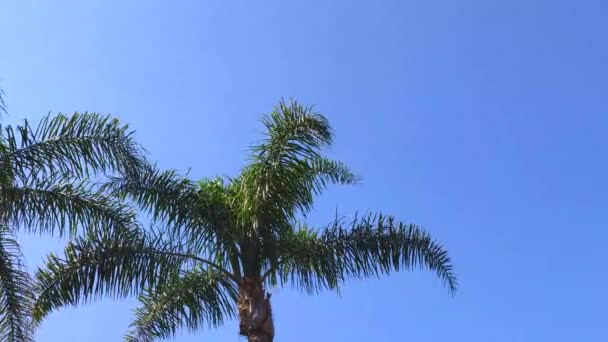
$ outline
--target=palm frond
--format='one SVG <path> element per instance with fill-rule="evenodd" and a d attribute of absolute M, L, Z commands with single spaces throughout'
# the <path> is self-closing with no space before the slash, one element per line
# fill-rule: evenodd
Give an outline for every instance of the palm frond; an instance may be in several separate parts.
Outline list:
<path fill-rule="evenodd" d="M 111 178 L 109 182 L 104 185 L 104 189 L 116 195 L 133 200 L 141 209 L 151 214 L 156 221 L 164 221 L 168 224 L 172 224 L 178 226 L 186 223 L 192 215 L 192 207 L 196 201 L 197 197 L 197 188 L 195 183 L 177 174 L 174 170 L 162 171 L 155 166 L 148 166 L 134 174 L 129 174 L 124 177 L 117 177 Z"/>
<path fill-rule="evenodd" d="M 50 254 L 43 269 L 37 270 L 34 287 L 37 298 L 33 312 L 34 323 L 38 323 L 50 312 L 63 306 L 75 305 L 103 297 L 119 298 L 137 294 L 144 289 L 164 286 L 172 281 L 180 271 L 200 265 L 210 266 L 231 277 L 229 272 L 212 262 L 198 257 L 169 241 L 162 235 L 145 233 L 140 230 L 108 230 L 89 232 L 86 236 L 69 243 L 65 249 L 63 258 Z"/>
<path fill-rule="evenodd" d="M 239 189 L 237 202 L 241 204 L 238 214 L 242 221 L 242 226 L 256 226 L 268 224 L 269 219 L 264 219 L 258 216 L 272 217 L 275 221 L 280 214 L 288 221 L 294 218 L 296 211 L 306 212 L 310 210 L 315 196 L 321 193 L 329 183 L 355 184 L 359 179 L 344 164 L 324 158 L 321 154 L 321 149 L 332 144 L 333 134 L 327 119 L 322 115 L 313 111 L 312 107 L 304 107 L 294 101 L 288 102 L 281 101 L 279 105 L 268 115 L 263 120 L 266 130 L 266 140 L 253 147 L 253 162 L 243 169 L 238 180 Z M 247 222 L 246 218 L 253 219 L 253 222 Z"/>
<path fill-rule="evenodd" d="M 316 157 L 312 159 L 297 161 L 277 169 L 266 169 L 260 164 L 253 164 L 243 170 L 240 176 L 231 187 L 236 188 L 234 202 L 241 204 L 238 214 L 242 219 L 244 226 L 258 226 L 260 222 L 246 222 L 247 219 L 259 219 L 260 212 L 267 217 L 273 217 L 272 222 L 266 222 L 279 226 L 290 225 L 291 221 L 295 219 L 298 212 L 304 214 L 308 213 L 313 207 L 314 199 L 324 191 L 329 184 L 339 184 L 348 185 L 357 184 L 360 178 L 351 172 L 345 164 L 322 157 Z"/>
<path fill-rule="evenodd" d="M 140 296 L 141 307 L 136 310 L 136 319 L 131 325 L 132 329 L 126 337 L 126 341 L 145 342 L 173 337 L 181 327 L 194 332 L 206 325 L 213 327 L 220 326 L 226 319 L 235 317 L 235 305 L 238 295 L 237 287 L 234 281 L 228 278 L 224 274 L 208 270 L 195 270 L 185 274 L 181 278 L 162 289 L 149 290 Z"/>
<path fill-rule="evenodd" d="M 36 128 L 32 127 L 27 120 L 21 125 L 15 127 L 9 126 L 4 127 L 2 138 L 4 147 L 0 159 L 1 163 L 11 165 L 13 174 L 21 179 L 27 179 L 35 175 L 42 179 L 48 175 L 65 174 L 76 176 L 87 176 L 91 172 L 119 172 L 124 174 L 135 173 L 146 163 L 141 146 L 135 142 L 132 131 L 125 125 L 107 115 L 103 115 L 92 113 L 76 113 L 71 116 L 60 114 L 53 116 L 47 115 Z"/>
<path fill-rule="evenodd" d="M 211 240 L 226 239 L 230 232 L 226 227 L 230 217 L 230 210 L 228 206 L 227 195 L 228 191 L 221 178 L 207 179 L 195 182 L 179 175 L 174 170 L 161 171 L 153 165 L 137 175 L 120 178 L 113 178 L 102 188 L 110 193 L 131 200 L 147 213 L 151 215 L 154 223 L 171 227 L 172 238 L 178 240 L 189 240 L 189 244 L 200 253 Z"/>
<path fill-rule="evenodd" d="M 234 264 L 235 252 L 235 242 L 240 239 L 238 230 L 234 227 L 232 206 L 229 188 L 221 177 L 200 180 L 199 181 L 191 219 L 192 225 L 184 227 L 182 231 L 177 230 L 178 233 L 183 232 L 185 237 L 196 250 L 207 255 L 214 255 L 217 261 L 223 263 L 232 263 L 233 273 L 238 277 L 239 273 L 237 265 Z M 227 261 L 232 258 L 232 262 Z"/>
<path fill-rule="evenodd" d="M 0 229 L 0 341 L 13 342 L 24 342 L 33 341 L 32 334 L 30 315 L 33 299 L 30 277 L 22 261 L 22 255 L 19 246 L 12 233 L 7 226 L 1 224 Z"/>
<path fill-rule="evenodd" d="M 261 240 L 255 248 L 268 258 L 273 260 L 277 255 L 276 238 L 285 232 L 290 233 L 292 229 L 292 224 L 299 213 L 306 215 L 313 207 L 315 198 L 323 192 L 329 184 L 356 184 L 360 179 L 351 172 L 347 166 L 342 163 L 322 157 L 318 157 L 310 160 L 299 161 L 267 173 L 259 164 L 252 164 L 249 169 L 244 170 L 237 182 L 237 189 L 234 201 L 240 204 L 234 207 L 240 209 L 236 212 L 239 225 L 246 231 L 252 227 Z M 261 191 L 258 184 L 266 184 Z M 259 178 L 267 178 L 260 181 Z"/>
<path fill-rule="evenodd" d="M 340 219 L 321 233 L 316 233 L 304 228 L 288 236 L 278 243 L 280 262 L 266 273 L 269 281 L 283 283 L 290 282 L 304 291 L 313 292 L 326 288 L 336 289 L 348 278 L 365 278 L 403 269 L 425 268 L 434 272 L 442 281 L 452 294 L 457 290 L 457 281 L 450 258 L 444 248 L 430 237 L 421 227 L 396 221 L 391 216 L 370 215 L 352 222 L 350 229 L 345 229 Z"/>
<path fill-rule="evenodd" d="M 313 111 L 313 107 L 305 107 L 294 101 L 281 101 L 270 114 L 264 117 L 262 121 L 266 129 L 266 140 L 260 144 L 253 147 L 254 161 L 266 164 L 277 165 L 301 159 L 311 159 L 319 156 L 318 152 L 321 148 L 332 144 L 333 134 L 327 119 L 322 115 Z"/>
<path fill-rule="evenodd" d="M 121 228 L 128 227 L 135 219 L 133 211 L 117 199 L 107 195 L 91 184 L 83 181 L 70 181 L 50 178 L 45 180 L 31 180 L 25 184 L 2 188 L 0 192 L 0 202 L 3 209 L 0 213 L 0 218 L 14 227 L 33 232 L 54 232 L 58 230 L 60 234 L 64 234 L 66 230 L 72 235 L 76 233 L 78 226 L 88 229 L 92 229 L 96 227 Z"/>
<path fill-rule="evenodd" d="M 319 196 L 327 187 L 330 184 L 352 185 L 358 183 L 360 178 L 351 172 L 345 164 L 322 157 L 318 157 L 313 159 L 302 161 L 293 165 L 285 170 L 284 178 L 280 183 L 282 187 L 275 189 L 275 197 L 280 199 L 277 204 L 285 210 L 289 218 L 294 219 L 295 209 L 304 214 L 311 210 L 314 202 L 315 196 Z"/>

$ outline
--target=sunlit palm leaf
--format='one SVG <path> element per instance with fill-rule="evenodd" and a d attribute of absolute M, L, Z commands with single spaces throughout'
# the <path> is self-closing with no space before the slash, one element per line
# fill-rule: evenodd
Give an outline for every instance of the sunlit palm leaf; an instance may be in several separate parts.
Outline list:
<path fill-rule="evenodd" d="M 281 101 L 270 114 L 264 117 L 262 121 L 266 129 L 266 140 L 260 144 L 253 147 L 255 161 L 274 166 L 303 159 L 312 159 L 318 157 L 321 148 L 332 144 L 333 134 L 327 119 L 322 115 L 313 111 L 313 107 L 305 107 L 294 101 L 287 102 Z"/>
<path fill-rule="evenodd" d="M 329 183 L 354 184 L 359 180 L 344 164 L 321 157 L 321 149 L 332 144 L 333 134 L 326 118 L 309 107 L 304 107 L 294 101 L 281 103 L 262 120 L 266 128 L 266 140 L 253 147 L 253 156 L 252 163 L 244 169 L 238 179 L 238 197 L 241 225 L 257 227 L 267 225 L 271 221 L 266 217 L 272 217 L 274 222 L 282 220 L 281 227 L 287 221 L 294 219 L 298 211 L 305 213 L 311 210 L 315 195 L 319 195 Z"/>

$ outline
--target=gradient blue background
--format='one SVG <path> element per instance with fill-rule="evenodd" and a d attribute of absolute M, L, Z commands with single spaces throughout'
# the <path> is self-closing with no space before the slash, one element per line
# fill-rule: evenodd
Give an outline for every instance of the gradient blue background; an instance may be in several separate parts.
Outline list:
<path fill-rule="evenodd" d="M 326 224 L 336 211 L 349 216 L 357 210 L 379 210 L 424 225 L 451 250 L 462 286 L 452 299 L 431 274 L 425 272 L 399 273 L 377 280 L 350 282 L 339 297 L 330 292 L 312 298 L 286 289 L 273 295 L 278 341 L 505 341 L 607 341 L 606 322 L 608 275 L 606 264 L 608 185 L 608 101 L 608 1 L 513 0 L 487 1 L 420 0 L 376 1 L 53 1 L 4 0 L 0 2 L 0 85 L 5 90 L 10 114 L 3 120 L 10 123 L 52 112 L 95 111 L 116 114 L 135 128 L 139 139 L 163 167 L 192 168 L 191 176 L 235 175 L 246 160 L 248 146 L 259 138 L 259 117 L 282 97 L 294 97 L 328 115 L 338 136 L 330 154 L 350 164 L 365 180 L 355 188 L 335 188 L 319 201 L 312 222 Z M 102 301 L 76 310 L 68 309 L 52 314 L 38 331 L 38 341 L 117 341 L 127 329 L 133 301 Z M 22 237 L 31 270 L 37 266 L 45 253 L 61 246 L 59 239 Z M 178 336 L 179 341 L 239 341 L 235 321 L 219 329 Z"/>

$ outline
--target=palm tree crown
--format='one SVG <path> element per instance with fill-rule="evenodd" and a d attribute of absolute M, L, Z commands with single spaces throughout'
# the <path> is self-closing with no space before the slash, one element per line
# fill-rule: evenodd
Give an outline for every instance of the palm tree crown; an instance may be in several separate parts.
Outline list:
<path fill-rule="evenodd" d="M 239 316 L 241 333 L 251 341 L 272 341 L 274 334 L 269 289 L 289 283 L 308 294 L 327 289 L 334 290 L 350 278 L 362 278 L 422 266 L 435 272 L 452 293 L 457 285 L 451 262 L 445 250 L 419 226 L 401 223 L 390 216 L 370 214 L 349 222 L 337 219 L 327 227 L 319 230 L 310 228 L 300 219 L 312 209 L 314 199 L 330 184 L 355 184 L 359 180 L 344 164 L 325 158 L 320 151 L 332 143 L 333 134 L 325 117 L 295 102 L 282 102 L 263 121 L 266 131 L 265 140 L 253 147 L 250 162 L 236 178 L 218 178 L 192 181 L 172 171 L 161 171 L 151 166 L 144 172 L 113 179 L 104 190 L 130 198 L 153 218 L 153 229 L 143 230 L 135 226 L 124 229 L 101 229 L 79 238 L 66 247 L 64 257 L 50 255 L 44 269 L 38 271 L 36 279 L 37 300 L 33 317 L 37 323 L 51 311 L 62 306 L 79 304 L 98 297 L 120 297 L 137 294 L 141 303 L 126 339 L 132 341 L 149 341 L 172 336 L 181 328 L 195 331 L 205 325 L 218 326 L 228 317 Z"/>
<path fill-rule="evenodd" d="M 126 126 L 109 117 L 96 114 L 76 114 L 69 116 L 61 115 L 45 117 L 37 127 L 32 127 L 27 121 L 15 127 L 0 125 L 0 341 L 32 341 L 31 312 L 34 298 L 30 278 L 23 262 L 19 245 L 15 238 L 16 230 L 43 233 L 75 234 L 79 226 L 88 229 L 104 227 L 115 228 L 129 224 L 133 221 L 133 213 L 125 205 L 101 192 L 99 187 L 81 180 L 92 173 L 131 174 L 146 164 L 141 149 Z M 4 110 L 4 104 L 0 99 L 0 111 Z"/>

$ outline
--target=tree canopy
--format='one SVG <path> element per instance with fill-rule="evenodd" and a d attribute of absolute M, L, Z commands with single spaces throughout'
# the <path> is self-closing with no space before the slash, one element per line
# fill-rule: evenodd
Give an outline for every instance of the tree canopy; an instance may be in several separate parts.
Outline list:
<path fill-rule="evenodd" d="M 457 283 L 451 260 L 445 249 L 420 226 L 402 222 L 392 216 L 374 212 L 348 221 L 337 218 L 326 227 L 312 227 L 304 221 L 306 213 L 313 209 L 314 200 L 331 184 L 354 185 L 360 180 L 345 164 L 326 158 L 322 151 L 333 143 L 333 133 L 327 119 L 313 109 L 293 102 L 282 102 L 262 120 L 265 130 L 264 140 L 252 148 L 249 162 L 235 178 L 213 178 L 194 181 L 172 170 L 164 171 L 152 165 L 143 171 L 112 178 L 102 190 L 133 202 L 153 219 L 149 230 L 139 225 L 103 225 L 73 240 L 66 248 L 63 256 L 50 255 L 44 267 L 37 272 L 35 290 L 38 296 L 34 309 L 34 320 L 37 324 L 52 311 L 67 305 L 76 305 L 104 297 L 138 296 L 140 304 L 126 339 L 132 341 L 149 341 L 172 336 L 182 328 L 194 331 L 206 325 L 219 326 L 226 318 L 238 315 L 241 321 L 241 334 L 251 337 L 255 334 L 275 335 L 272 326 L 262 328 L 270 316 L 269 296 L 256 300 L 256 293 L 246 293 L 249 284 L 261 291 L 289 284 L 306 293 L 337 289 L 349 279 L 374 277 L 396 271 L 423 268 L 433 271 L 452 293 L 457 289 Z M 261 301 L 247 306 L 244 299 Z M 265 312 L 263 321 L 253 311 Z"/>

